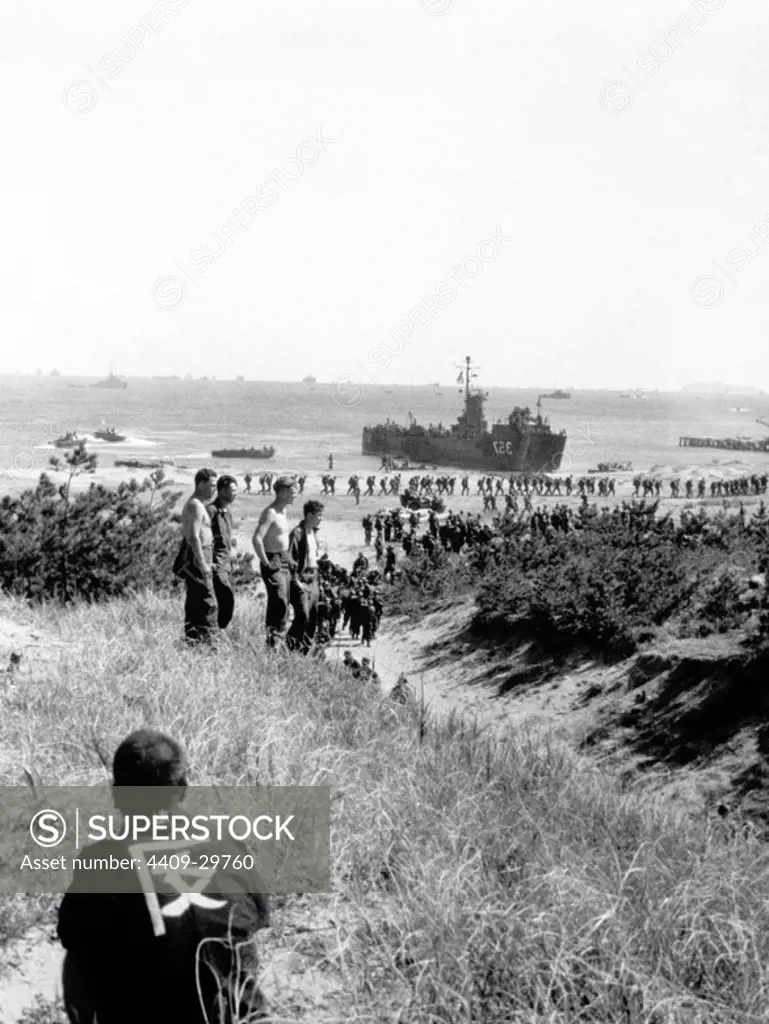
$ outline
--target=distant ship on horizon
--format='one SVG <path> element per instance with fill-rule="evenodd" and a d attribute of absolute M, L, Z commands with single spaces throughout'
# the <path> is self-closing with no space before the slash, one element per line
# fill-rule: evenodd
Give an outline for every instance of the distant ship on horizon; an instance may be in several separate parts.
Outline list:
<path fill-rule="evenodd" d="M 306 385 L 315 385 L 317 382 L 316 378 L 311 374 L 303 377 L 302 383 Z"/>
<path fill-rule="evenodd" d="M 107 378 L 89 386 L 96 388 L 127 389 L 128 385 L 127 381 L 111 372 Z"/>
<path fill-rule="evenodd" d="M 570 399 L 572 394 L 568 391 L 556 388 L 552 392 L 544 394 L 540 397 L 548 399 Z"/>

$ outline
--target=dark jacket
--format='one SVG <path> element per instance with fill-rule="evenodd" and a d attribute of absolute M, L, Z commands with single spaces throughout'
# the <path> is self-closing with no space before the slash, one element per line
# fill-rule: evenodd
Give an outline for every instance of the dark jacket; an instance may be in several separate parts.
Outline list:
<path fill-rule="evenodd" d="M 307 567 L 308 544 L 307 533 L 304 523 L 301 523 L 290 532 L 288 554 L 294 576 L 300 576 L 306 571 Z M 316 546 L 317 544 L 317 533 L 316 535 Z"/>
<path fill-rule="evenodd" d="M 259 966 L 252 940 L 255 931 L 269 926 L 269 904 L 266 896 L 257 894 L 262 882 L 252 872 L 219 870 L 210 880 L 203 893 L 204 900 L 188 898 L 186 907 L 171 884 L 165 892 L 162 884 L 155 890 L 165 934 L 156 938 L 137 872 L 101 869 L 76 873 L 59 909 L 58 935 L 68 954 L 76 958 L 93 1000 L 98 1024 L 224 1024 L 245 1017 L 250 1006 L 262 1006 L 262 997 L 256 982 Z M 121 842 L 105 841 L 85 848 L 82 858 L 128 858 L 129 848 Z M 230 1006 L 223 1014 L 216 1012 L 220 989 Z M 220 852 L 220 843 L 211 849 Z"/>
<path fill-rule="evenodd" d="M 215 573 L 230 573 L 232 566 L 232 540 L 233 524 L 232 515 L 229 509 L 218 504 L 218 499 L 206 506 L 210 516 L 213 536 L 213 568 Z"/>

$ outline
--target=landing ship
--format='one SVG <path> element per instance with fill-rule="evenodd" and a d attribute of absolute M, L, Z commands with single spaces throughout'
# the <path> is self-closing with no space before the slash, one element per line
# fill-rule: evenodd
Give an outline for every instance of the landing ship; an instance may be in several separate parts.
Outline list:
<path fill-rule="evenodd" d="M 364 427 L 362 434 L 362 454 L 380 457 L 391 456 L 408 458 L 411 463 L 464 468 L 481 471 L 519 472 L 525 473 L 552 472 L 559 469 L 567 439 L 566 431 L 554 432 L 540 412 L 540 400 L 534 416 L 529 408 L 515 407 L 505 421 L 488 425 L 484 415 L 484 404 L 489 395 L 486 391 L 471 389 L 471 378 L 476 377 L 468 355 L 456 382 L 464 385 L 464 413 L 459 416 L 457 422 L 448 428 L 420 425 L 409 412 L 409 426 L 400 425 L 388 419 L 385 423 Z"/>

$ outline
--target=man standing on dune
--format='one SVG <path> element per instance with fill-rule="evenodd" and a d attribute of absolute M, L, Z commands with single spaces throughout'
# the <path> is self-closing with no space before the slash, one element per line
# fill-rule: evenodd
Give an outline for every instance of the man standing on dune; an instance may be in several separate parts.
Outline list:
<path fill-rule="evenodd" d="M 266 642 L 269 647 L 275 647 L 278 639 L 285 639 L 290 598 L 291 566 L 289 555 L 289 538 L 291 530 L 286 513 L 287 509 L 295 500 L 297 489 L 295 477 L 283 474 L 276 479 L 273 486 L 276 499 L 262 512 L 252 539 L 252 543 L 260 564 L 262 578 L 267 592 L 266 623 Z"/>
<path fill-rule="evenodd" d="M 287 642 L 290 649 L 308 654 L 313 644 L 317 632 L 319 596 L 318 569 L 319 556 L 317 534 L 322 522 L 324 506 L 321 502 L 311 500 L 304 504 L 302 522 L 291 531 L 289 538 L 289 555 L 292 571 L 290 596 L 295 618 L 287 636 Z"/>
<path fill-rule="evenodd" d="M 232 583 L 233 518 L 230 507 L 234 501 L 237 491 L 237 481 L 231 475 L 222 475 L 217 481 L 217 497 L 207 508 L 210 517 L 213 536 L 213 585 L 218 607 L 218 624 L 220 629 L 226 629 L 232 619 L 234 611 L 234 594 Z"/>
<path fill-rule="evenodd" d="M 186 582 L 185 616 L 185 636 L 188 643 L 211 642 L 218 631 L 218 607 L 213 584 L 213 539 L 211 521 L 206 505 L 212 499 L 217 473 L 211 469 L 200 469 L 195 476 L 195 491 L 185 504 L 181 517 L 181 523 L 183 536 L 180 548 L 173 566 L 173 572 Z"/>

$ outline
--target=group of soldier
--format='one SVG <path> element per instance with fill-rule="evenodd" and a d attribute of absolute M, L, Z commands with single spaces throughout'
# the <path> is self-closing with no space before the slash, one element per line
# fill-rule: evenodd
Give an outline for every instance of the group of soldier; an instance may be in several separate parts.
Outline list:
<path fill-rule="evenodd" d="M 266 472 L 259 475 L 257 479 L 259 484 L 259 494 L 262 495 L 271 493 L 275 474 L 270 472 Z M 304 494 L 304 488 L 307 478 L 307 474 L 296 476 L 296 482 L 299 496 Z M 249 494 L 252 493 L 251 487 L 253 480 L 253 476 L 249 471 L 244 475 L 245 493 Z"/>
<path fill-rule="evenodd" d="M 711 498 L 766 494 L 768 477 L 765 473 L 726 479 L 715 479 L 710 481 L 709 490 Z M 678 477 L 669 481 L 670 499 L 683 497 L 690 499 L 695 497 L 695 486 L 697 498 L 705 498 L 708 487 L 706 479 L 701 478 L 696 482 L 690 478 L 684 482 L 684 492 L 680 492 L 682 482 Z M 663 486 L 663 479 L 635 476 L 633 480 L 633 497 L 660 497 Z"/>
<path fill-rule="evenodd" d="M 615 497 L 617 493 L 617 478 L 612 475 L 559 476 L 538 473 L 501 475 L 484 473 L 475 479 L 475 493 L 483 503 L 483 512 L 498 512 L 498 502 L 503 502 L 506 510 L 517 511 L 519 497 L 528 513 L 532 511 L 534 497 Z M 668 495 L 663 493 L 667 482 L 661 477 L 638 474 L 632 478 L 632 496 L 657 499 L 662 497 L 698 499 L 764 494 L 767 489 L 767 473 L 727 479 L 672 479 L 667 481 Z M 460 496 L 471 496 L 471 477 L 467 474 L 460 476 L 425 473 L 411 476 L 406 483 L 406 490 L 417 498 L 454 496 L 456 485 L 460 486 Z M 382 498 L 401 495 L 404 488 L 402 472 L 382 476 L 353 473 L 348 477 L 346 495 L 359 504 L 362 498 Z M 326 473 L 321 478 L 321 496 L 336 496 L 337 475 Z M 269 494 L 276 475 L 267 472 L 259 475 L 259 494 Z M 304 474 L 295 478 L 298 495 L 303 495 L 308 476 Z M 244 477 L 246 494 L 251 494 L 252 477 L 248 472 Z"/>
<path fill-rule="evenodd" d="M 384 580 L 390 581 L 394 578 L 397 558 L 392 544 L 400 542 L 405 556 L 410 557 L 421 552 L 429 556 L 438 548 L 458 554 L 465 545 L 471 545 L 476 542 L 488 542 L 494 534 L 491 528 L 482 522 L 478 514 L 449 512 L 441 517 L 433 508 L 421 515 L 413 510 L 407 513 L 405 509 L 396 508 L 387 512 L 379 511 L 372 517 L 369 513 L 363 517 L 362 522 L 366 547 L 371 544 L 373 533 L 376 559 L 379 564 L 385 555 Z M 426 527 L 420 537 L 417 532 L 421 526 Z M 366 557 L 360 553 L 356 562 Z"/>

